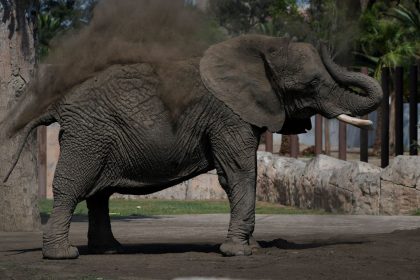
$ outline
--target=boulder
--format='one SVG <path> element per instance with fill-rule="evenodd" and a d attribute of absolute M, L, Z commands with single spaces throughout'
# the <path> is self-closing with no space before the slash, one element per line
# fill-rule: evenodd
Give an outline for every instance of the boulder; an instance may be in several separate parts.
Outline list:
<path fill-rule="evenodd" d="M 381 195 L 380 208 L 381 214 L 396 215 L 413 214 L 416 210 L 420 208 L 420 157 L 416 156 L 397 156 L 388 167 L 383 170 L 381 174 Z"/>
<path fill-rule="evenodd" d="M 414 188 L 410 188 L 387 181 L 382 181 L 381 184 L 380 211 L 381 214 L 388 215 L 406 215 L 413 214 L 416 210 L 420 208 L 420 191 Z"/>
<path fill-rule="evenodd" d="M 353 207 L 352 214 L 364 214 L 377 215 L 381 212 L 379 211 L 380 205 L 381 182 L 380 178 L 382 169 L 381 168 L 364 162 L 357 161 L 352 163 L 351 173 L 348 178 L 347 184 L 349 189 L 353 187 L 352 191 L 353 197 Z"/>
<path fill-rule="evenodd" d="M 280 203 L 284 205 L 290 205 L 295 195 L 295 191 L 296 181 L 299 180 L 302 175 L 306 164 L 302 161 L 292 158 L 276 156 L 270 153 L 262 152 L 258 154 L 257 196 L 257 200 L 276 203 Z"/>
<path fill-rule="evenodd" d="M 186 190 L 186 200 L 222 200 L 227 199 L 227 195 L 220 185 L 218 179 L 217 173 L 214 170 L 205 174 L 196 177 L 186 182 L 187 187 Z"/>
<path fill-rule="evenodd" d="M 390 182 L 412 188 L 416 188 L 420 189 L 420 156 L 396 156 L 389 166 L 385 168 L 381 175 L 381 179 Z"/>
<path fill-rule="evenodd" d="M 380 180 L 381 168 L 362 162 L 349 162 L 326 156 L 320 155 L 308 161 L 278 156 L 267 153 L 260 153 L 258 159 L 257 198 L 259 200 L 277 203 L 284 205 L 302 208 L 314 208 L 336 213 L 369 214 L 379 214 L 380 192 Z"/>
<path fill-rule="evenodd" d="M 312 160 L 308 164 L 304 175 L 313 187 L 314 194 L 313 195 L 313 208 L 322 209 L 331 212 L 344 212 L 346 213 L 351 212 L 352 206 L 352 192 L 344 188 L 344 185 L 339 186 L 337 178 L 341 178 L 344 171 L 346 171 L 351 167 L 351 163 L 323 155 L 319 155 Z"/>

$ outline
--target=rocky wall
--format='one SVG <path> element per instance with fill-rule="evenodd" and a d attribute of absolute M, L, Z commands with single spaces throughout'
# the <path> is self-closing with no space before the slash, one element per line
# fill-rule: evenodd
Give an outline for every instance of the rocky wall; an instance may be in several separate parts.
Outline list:
<path fill-rule="evenodd" d="M 310 209 L 323 209 L 329 212 L 338 213 L 380 215 L 400 215 L 411 214 L 420 208 L 420 156 L 398 156 L 392 161 L 391 165 L 384 169 L 370 164 L 358 161 L 344 161 L 323 155 L 318 156 L 312 159 L 297 159 L 279 156 L 259 151 L 258 157 L 257 200 Z M 165 190 L 144 197 L 152 199 L 206 200 L 215 200 L 226 199 L 226 195 L 218 183 L 217 175 L 214 171 L 202 175 Z M 127 196 L 115 195 L 119 197 L 132 198 L 139 196 Z"/>
<path fill-rule="evenodd" d="M 268 201 L 301 208 L 316 209 L 323 209 L 329 212 L 339 213 L 381 215 L 402 215 L 411 214 L 420 208 L 420 156 L 397 156 L 388 167 L 384 169 L 370 164 L 358 161 L 344 161 L 321 155 L 307 161 L 281 157 L 266 153 L 260 153 L 258 159 L 258 173 L 257 200 Z"/>

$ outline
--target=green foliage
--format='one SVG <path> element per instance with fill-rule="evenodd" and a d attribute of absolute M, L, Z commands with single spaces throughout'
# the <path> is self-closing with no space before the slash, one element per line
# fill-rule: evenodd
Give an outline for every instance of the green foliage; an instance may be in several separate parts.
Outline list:
<path fill-rule="evenodd" d="M 270 15 L 270 7 L 278 1 L 275 0 L 209 0 L 209 11 L 217 20 L 219 24 L 227 30 L 229 34 L 236 35 L 250 32 L 254 28 L 259 24 L 267 22 Z M 287 2 L 291 0 L 283 0 Z"/>
<path fill-rule="evenodd" d="M 412 63 L 420 57 L 420 10 L 413 5 L 404 6 L 403 4 L 393 7 L 383 2 L 378 2 L 373 5 L 371 9 L 367 9 L 360 18 L 360 27 L 361 33 L 358 41 L 360 46 L 359 56 L 363 59 L 362 63 L 372 69 L 376 78 L 379 78 L 382 68 L 385 67 L 395 68 L 397 66 L 406 66 Z"/>
<path fill-rule="evenodd" d="M 417 141 L 412 141 L 411 145 L 409 146 L 412 147 L 413 147 L 419 151 L 420 151 L 420 143 Z"/>
<path fill-rule="evenodd" d="M 109 209 L 111 216 L 142 216 L 165 215 L 196 214 L 230 213 L 228 201 L 187 201 L 165 200 L 135 200 L 111 199 Z M 299 209 L 272 204 L 267 203 L 257 202 L 256 211 L 259 214 L 324 214 L 324 212 L 320 210 L 311 210 Z M 52 200 L 41 200 L 39 203 L 40 212 L 43 214 L 50 214 L 52 209 Z M 76 215 L 87 215 L 88 211 L 85 202 L 81 202 L 77 207 L 74 213 Z"/>
<path fill-rule="evenodd" d="M 92 10 L 97 0 L 40 0 L 40 6 L 39 13 L 37 16 L 37 37 L 37 57 L 41 60 L 46 56 L 51 48 L 51 43 L 57 36 L 70 29 L 75 29 L 79 28 L 88 22 L 91 16 Z"/>
<path fill-rule="evenodd" d="M 233 35 L 250 32 L 254 32 L 274 36 L 287 36 L 299 41 L 309 42 L 315 45 L 321 40 L 328 42 L 330 51 L 334 57 L 338 56 L 340 62 L 354 63 L 349 53 L 356 53 L 361 60 L 358 64 L 369 67 L 377 78 L 382 67 L 394 67 L 398 65 L 407 65 L 419 58 L 420 39 L 420 1 L 405 0 L 399 1 L 390 1 L 386 0 L 370 1 L 368 7 L 360 17 L 361 9 L 359 1 L 315 0 L 307 1 L 310 5 L 308 10 L 300 10 L 296 0 L 249 0 L 245 1 L 225 0 L 211 0 L 210 6 L 220 24 L 226 28 Z"/>
<path fill-rule="evenodd" d="M 270 8 L 270 21 L 259 24 L 256 30 L 260 33 L 273 36 L 283 36 L 292 38 L 294 40 L 308 42 L 317 45 L 319 40 L 325 41 L 329 43 L 330 51 L 335 55 L 341 53 L 349 53 L 352 46 L 351 42 L 353 41 L 357 33 L 357 20 L 350 18 L 347 14 L 347 7 L 345 2 L 339 10 L 337 0 L 311 1 L 311 7 L 307 10 L 300 9 L 295 1 L 276 1 Z"/>
<path fill-rule="evenodd" d="M 302 40 L 311 31 L 307 28 L 309 27 L 303 15 L 299 10 L 295 0 L 278 0 L 273 3 L 270 7 L 269 12 L 270 17 L 268 22 L 259 24 L 256 30 L 260 33 L 273 36 L 279 36 L 290 37 L 296 40 Z"/>
<path fill-rule="evenodd" d="M 37 18 L 37 24 L 38 30 L 37 37 L 38 41 L 37 50 L 37 54 L 38 58 L 44 58 L 48 53 L 50 45 L 50 41 L 61 31 L 61 25 L 60 21 L 49 14 L 45 13 L 46 14 L 39 14 Z"/>
<path fill-rule="evenodd" d="M 296 0 L 276 0 L 270 7 L 270 14 L 272 17 L 276 17 L 284 15 L 284 14 L 295 15 L 299 14 L 298 7 Z"/>
<path fill-rule="evenodd" d="M 333 57 L 341 55 L 347 55 L 353 47 L 353 43 L 358 33 L 357 19 L 349 15 L 350 8 L 348 2 L 341 1 L 340 7 L 337 0 L 328 0 L 324 1 L 318 1 L 317 5 L 311 6 L 309 18 L 311 18 L 310 23 L 310 28 L 312 32 L 312 37 L 305 40 L 315 44 L 317 40 L 328 42 L 330 51 Z"/>

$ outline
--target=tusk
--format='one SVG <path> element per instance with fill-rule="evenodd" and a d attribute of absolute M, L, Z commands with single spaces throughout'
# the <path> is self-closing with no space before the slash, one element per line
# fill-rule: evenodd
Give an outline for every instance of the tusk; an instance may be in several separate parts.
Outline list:
<path fill-rule="evenodd" d="M 342 114 L 338 116 L 337 119 L 344 122 L 355 126 L 364 129 L 369 129 L 369 130 L 373 129 L 373 125 L 372 121 L 368 120 L 351 117 L 347 115 L 343 114 Z"/>

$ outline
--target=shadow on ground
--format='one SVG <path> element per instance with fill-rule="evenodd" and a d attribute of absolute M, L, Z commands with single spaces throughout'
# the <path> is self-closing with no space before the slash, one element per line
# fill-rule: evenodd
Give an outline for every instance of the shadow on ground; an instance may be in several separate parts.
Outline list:
<path fill-rule="evenodd" d="M 118 254 L 124 255 L 139 254 L 178 254 L 195 252 L 198 253 L 220 253 L 219 248 L 220 244 L 192 243 L 151 243 L 149 244 L 123 244 L 123 252 Z M 329 241 L 321 242 L 299 243 L 292 242 L 282 239 L 275 239 L 271 241 L 257 241 L 261 247 L 260 251 L 264 252 L 264 249 L 271 249 L 275 248 L 285 250 L 301 250 L 317 248 L 338 245 L 360 245 L 370 242 L 368 241 Z M 37 248 L 32 248 L 16 250 L 12 250 L 0 251 L 5 253 L 6 256 L 23 254 L 40 251 L 43 249 L 39 247 Z M 79 251 L 80 255 L 90 255 L 87 244 L 81 246 L 77 246 Z"/>
<path fill-rule="evenodd" d="M 164 218 L 161 216 L 151 216 L 141 215 L 137 215 L 135 216 L 113 216 L 110 218 L 114 221 L 125 220 L 129 221 L 130 220 L 153 219 L 157 219 L 156 220 Z M 88 222 L 88 216 L 86 215 L 73 215 L 71 221 L 74 222 Z M 49 216 L 51 215 L 42 213 L 40 214 L 41 220 L 41 224 L 44 225 L 48 222 Z"/>
<path fill-rule="evenodd" d="M 299 243 L 289 242 L 289 241 L 282 239 L 275 239 L 271 241 L 258 241 L 259 245 L 264 249 L 271 248 L 276 248 L 286 250 L 300 250 L 316 248 L 329 246 L 340 245 L 359 245 L 364 244 L 369 242 L 371 241 L 344 241 L 346 240 L 340 241 L 325 241 L 321 242 Z"/>

